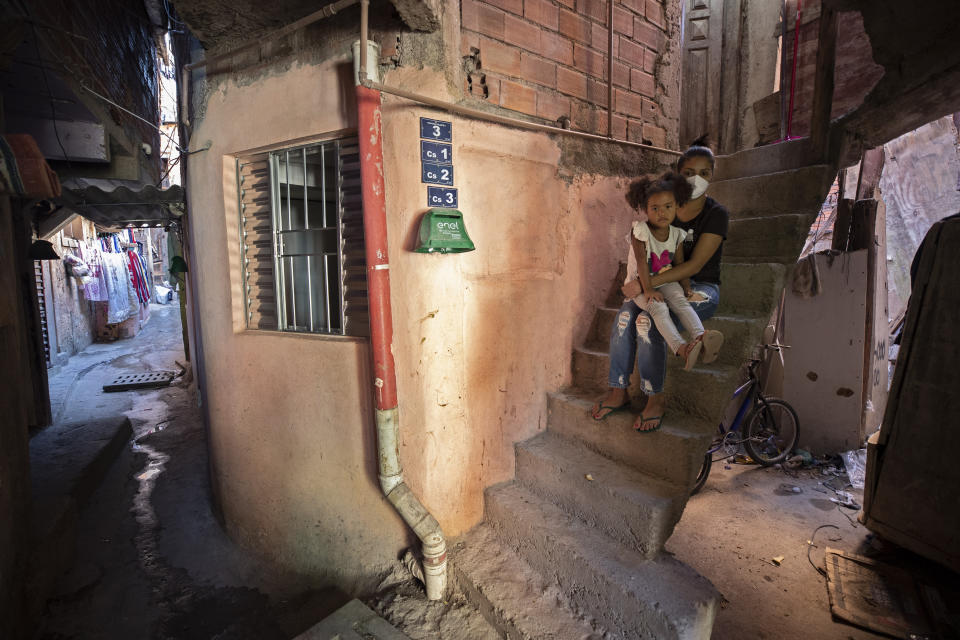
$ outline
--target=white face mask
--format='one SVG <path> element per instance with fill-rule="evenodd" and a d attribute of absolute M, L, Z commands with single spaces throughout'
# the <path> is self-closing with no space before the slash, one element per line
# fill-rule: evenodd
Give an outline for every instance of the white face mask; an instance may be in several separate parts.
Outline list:
<path fill-rule="evenodd" d="M 706 179 L 699 175 L 695 175 L 687 178 L 687 181 L 693 189 L 691 196 L 691 199 L 696 199 L 702 196 L 706 191 L 710 183 Z"/>

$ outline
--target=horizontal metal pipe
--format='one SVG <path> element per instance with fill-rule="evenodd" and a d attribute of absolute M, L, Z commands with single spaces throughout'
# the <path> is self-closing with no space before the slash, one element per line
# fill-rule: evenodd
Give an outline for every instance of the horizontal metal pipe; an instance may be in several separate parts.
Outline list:
<path fill-rule="evenodd" d="M 682 156 L 682 152 L 640 143 L 609 138 L 604 136 L 536 123 L 485 112 L 436 99 L 368 80 L 362 80 L 361 85 L 370 89 L 394 95 L 415 102 L 445 110 L 450 113 L 505 125 L 548 133 L 564 135 L 617 144 L 630 147 L 646 149 L 662 153 L 678 156 Z"/>
<path fill-rule="evenodd" d="M 321 9 L 266 35 L 247 42 L 227 52 L 208 57 L 202 60 L 184 65 L 183 69 L 190 70 L 203 67 L 211 63 L 218 61 L 259 46 L 265 42 L 285 36 L 303 27 L 329 17 L 343 9 L 359 3 L 359 0 L 339 0 Z"/>

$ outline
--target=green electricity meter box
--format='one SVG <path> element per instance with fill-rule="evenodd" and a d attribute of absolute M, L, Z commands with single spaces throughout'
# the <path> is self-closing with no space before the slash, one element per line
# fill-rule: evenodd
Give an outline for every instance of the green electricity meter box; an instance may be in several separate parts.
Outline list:
<path fill-rule="evenodd" d="M 462 213 L 455 209 L 433 208 L 425 213 L 420 222 L 418 245 L 415 251 L 421 253 L 458 253 L 476 250 L 468 235 L 465 226 Z"/>

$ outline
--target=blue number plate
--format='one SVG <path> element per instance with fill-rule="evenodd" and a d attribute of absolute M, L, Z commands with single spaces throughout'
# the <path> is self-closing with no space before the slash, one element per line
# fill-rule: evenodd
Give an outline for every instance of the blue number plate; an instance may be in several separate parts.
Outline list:
<path fill-rule="evenodd" d="M 458 192 L 457 188 L 428 187 L 428 207 L 458 208 Z"/>
<path fill-rule="evenodd" d="M 433 140 L 448 142 L 452 141 L 452 122 L 436 120 L 427 118 L 420 118 L 420 137 Z"/>
<path fill-rule="evenodd" d="M 453 171 L 453 167 L 449 165 L 441 165 L 433 163 L 428 163 L 424 162 L 422 165 L 422 182 L 435 184 L 452 185 L 454 180 Z"/>
<path fill-rule="evenodd" d="M 421 158 L 422 162 L 442 164 L 452 164 L 452 145 L 450 144 L 421 140 Z"/>

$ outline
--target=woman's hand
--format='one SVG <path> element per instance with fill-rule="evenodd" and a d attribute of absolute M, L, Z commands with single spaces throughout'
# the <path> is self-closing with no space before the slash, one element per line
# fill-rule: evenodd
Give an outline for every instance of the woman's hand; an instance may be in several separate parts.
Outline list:
<path fill-rule="evenodd" d="M 660 302 L 664 302 L 664 298 L 662 294 L 654 289 L 649 292 L 644 293 L 647 302 L 654 302 L 652 301 Z"/>
<path fill-rule="evenodd" d="M 633 280 L 623 285 L 621 290 L 625 297 L 633 298 L 643 293 L 643 288 L 639 281 L 640 280 Z"/>

